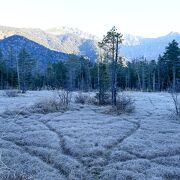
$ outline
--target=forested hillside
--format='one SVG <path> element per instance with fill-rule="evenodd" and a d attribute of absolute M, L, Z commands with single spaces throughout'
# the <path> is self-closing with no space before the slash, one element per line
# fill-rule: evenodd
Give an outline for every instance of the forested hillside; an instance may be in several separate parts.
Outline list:
<path fill-rule="evenodd" d="M 67 88 L 72 90 L 76 90 L 80 89 L 85 91 L 98 89 L 100 84 L 100 77 L 105 87 L 110 88 L 112 73 L 112 66 L 111 57 L 104 52 L 104 53 L 100 55 L 96 62 L 93 62 L 88 58 L 82 56 L 80 57 L 73 55 L 69 55 L 62 53 L 51 51 L 48 49 L 24 38 L 20 36 L 12 36 L 0 42 L 0 47 L 1 51 L 0 56 L 0 85 L 1 89 L 9 87 L 17 88 L 20 83 L 18 79 L 18 69 L 21 70 L 20 66 L 21 66 L 20 62 L 25 63 L 22 70 L 25 72 L 29 71 L 28 78 L 24 77 L 25 81 L 25 85 L 27 89 L 39 89 L 47 87 L 51 89 L 60 88 Z M 179 50 L 178 43 L 174 40 L 168 44 L 163 54 L 160 55 L 158 59 L 149 61 L 144 58 L 137 58 L 130 61 L 124 61 L 121 56 L 118 57 L 117 64 L 117 85 L 118 89 L 130 89 L 148 91 L 159 91 L 166 90 L 177 85 L 179 86 L 180 70 Z M 14 46 L 19 43 L 22 46 Z M 21 49 L 18 47 L 25 47 Z M 30 65 L 33 60 L 32 66 Z"/>

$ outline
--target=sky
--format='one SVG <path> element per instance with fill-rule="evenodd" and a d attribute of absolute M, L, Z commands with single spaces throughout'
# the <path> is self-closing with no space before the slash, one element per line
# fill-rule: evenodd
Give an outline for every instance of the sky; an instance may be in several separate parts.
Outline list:
<path fill-rule="evenodd" d="M 131 34 L 146 37 L 158 37 L 167 34 L 172 31 L 176 32 L 180 32 L 180 25 L 179 21 L 180 15 L 180 0 L 0 0 L 0 25 L 5 26 L 35 28 L 48 29 L 48 28 L 65 26 L 79 29 L 86 32 L 99 36 L 101 36 L 107 32 L 112 26 L 116 26 L 119 32 L 126 34 Z"/>

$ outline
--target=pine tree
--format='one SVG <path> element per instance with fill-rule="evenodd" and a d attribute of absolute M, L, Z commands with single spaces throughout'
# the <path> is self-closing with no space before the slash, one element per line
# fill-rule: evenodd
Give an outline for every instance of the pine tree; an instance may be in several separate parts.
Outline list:
<path fill-rule="evenodd" d="M 2 90 L 4 86 L 5 69 L 5 63 L 4 63 L 2 51 L 0 49 L 0 86 Z"/>
<path fill-rule="evenodd" d="M 55 73 L 55 80 L 56 88 L 64 88 L 66 83 L 67 77 L 67 68 L 63 62 L 61 61 L 58 62 L 53 64 L 52 67 L 53 65 L 53 70 Z"/>
<path fill-rule="evenodd" d="M 118 60 L 119 44 L 123 43 L 122 42 L 122 34 L 117 32 L 117 30 L 114 26 L 108 33 L 107 31 L 107 35 L 103 38 L 102 42 L 99 43 L 99 46 L 105 50 L 106 52 L 110 52 L 111 54 L 111 64 L 112 62 L 111 68 L 112 66 L 111 73 L 111 83 L 112 101 L 112 105 L 115 106 L 116 106 L 117 87 L 117 64 Z"/>
<path fill-rule="evenodd" d="M 167 45 L 169 46 L 167 46 L 164 54 L 163 57 L 169 69 L 169 75 L 171 81 L 172 79 L 172 90 L 175 91 L 176 89 L 176 83 L 177 73 L 180 63 L 180 50 L 178 46 L 178 44 L 174 39 L 172 42 Z"/>
<path fill-rule="evenodd" d="M 154 93 L 156 90 L 156 79 L 157 65 L 155 60 L 151 60 L 149 64 L 149 70 L 150 68 L 149 72 L 150 71 L 151 78 L 152 80 L 152 84 L 151 82 L 152 85 L 152 89 Z"/>
<path fill-rule="evenodd" d="M 79 87 L 79 78 L 77 77 L 80 67 L 80 62 L 77 56 L 73 55 L 72 54 L 66 62 L 67 72 L 67 77 L 66 88 L 71 91 L 75 89 L 77 87 Z"/>
<path fill-rule="evenodd" d="M 90 70 L 91 84 L 91 88 L 94 89 L 98 89 L 98 70 L 99 66 L 98 68 L 98 63 L 93 63 L 91 67 L 90 65 Z"/>
<path fill-rule="evenodd" d="M 20 52 L 18 56 L 18 65 L 17 65 L 19 70 L 20 71 L 16 73 L 19 73 L 19 78 L 20 82 L 19 82 L 21 90 L 22 90 L 22 93 L 26 93 L 24 92 L 29 88 L 31 83 L 32 83 L 33 67 L 35 63 L 35 62 L 31 57 L 26 51 L 24 48 L 20 51 Z"/>
<path fill-rule="evenodd" d="M 101 105 L 105 104 L 108 97 L 107 95 L 107 91 L 109 86 L 109 80 L 108 71 L 107 64 L 103 63 L 105 62 L 101 62 L 98 64 L 99 68 L 99 84 L 98 82 L 99 86 L 99 91 L 98 96 L 100 106 Z"/>

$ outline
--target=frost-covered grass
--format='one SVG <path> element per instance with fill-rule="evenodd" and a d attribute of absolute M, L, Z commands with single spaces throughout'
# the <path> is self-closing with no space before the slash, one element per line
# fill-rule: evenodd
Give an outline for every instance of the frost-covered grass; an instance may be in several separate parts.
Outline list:
<path fill-rule="evenodd" d="M 26 94 L 10 98 L 4 97 L 2 92 L 0 92 L 0 150 L 1 154 L 0 167 L 0 179 L 7 176 L 8 172 L 29 178 L 39 180 L 84 179 L 100 179 L 105 180 L 122 179 L 135 179 L 139 180 L 148 179 L 180 179 L 180 121 L 171 118 L 171 110 L 173 106 L 170 95 L 167 93 L 128 92 L 129 95 L 135 99 L 135 103 L 136 109 L 134 113 L 128 115 L 124 114 L 117 116 L 110 115 L 102 113 L 105 109 L 104 107 L 99 107 L 91 105 L 72 104 L 73 108 L 65 112 L 58 112 L 46 114 L 38 113 L 31 113 L 25 114 L 21 113 L 14 115 L 9 114 L 4 115 L 4 111 L 9 110 L 13 110 L 19 112 L 24 109 L 28 110 L 33 104 L 46 97 L 50 97 L 55 94 L 50 91 L 42 91 L 38 92 L 29 92 Z"/>

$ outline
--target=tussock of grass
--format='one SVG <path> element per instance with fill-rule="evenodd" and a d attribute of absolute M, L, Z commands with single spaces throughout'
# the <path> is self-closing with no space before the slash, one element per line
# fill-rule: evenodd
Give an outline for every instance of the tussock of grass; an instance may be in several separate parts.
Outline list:
<path fill-rule="evenodd" d="M 18 97 L 18 95 L 19 91 L 17 90 L 5 90 L 4 93 L 5 96 L 10 97 Z"/>
<path fill-rule="evenodd" d="M 74 99 L 75 103 L 84 104 L 86 104 L 88 100 L 89 96 L 86 94 L 84 94 L 80 92 L 81 93 L 77 93 L 79 94 L 75 95 Z"/>
<path fill-rule="evenodd" d="M 45 114 L 57 112 L 64 112 L 68 110 L 69 110 L 71 101 L 71 94 L 67 91 L 58 91 L 53 95 L 55 96 L 47 97 L 46 97 L 42 99 L 35 102 L 33 106 L 32 104 L 30 107 L 19 109 L 20 108 L 12 109 L 8 109 L 4 111 L 3 116 L 28 116 L 32 114 L 32 113 L 36 113 Z"/>
<path fill-rule="evenodd" d="M 3 180 L 33 180 L 32 176 L 29 176 L 25 174 L 12 171 L 5 171 L 1 174 L 0 175 L 1 176 L 0 179 Z"/>
<path fill-rule="evenodd" d="M 134 102 L 135 104 L 134 98 L 133 100 L 130 96 L 123 94 L 117 96 L 116 106 L 111 108 L 110 110 L 113 112 L 114 112 L 118 114 L 133 113 L 135 109 L 135 105 Z"/>

